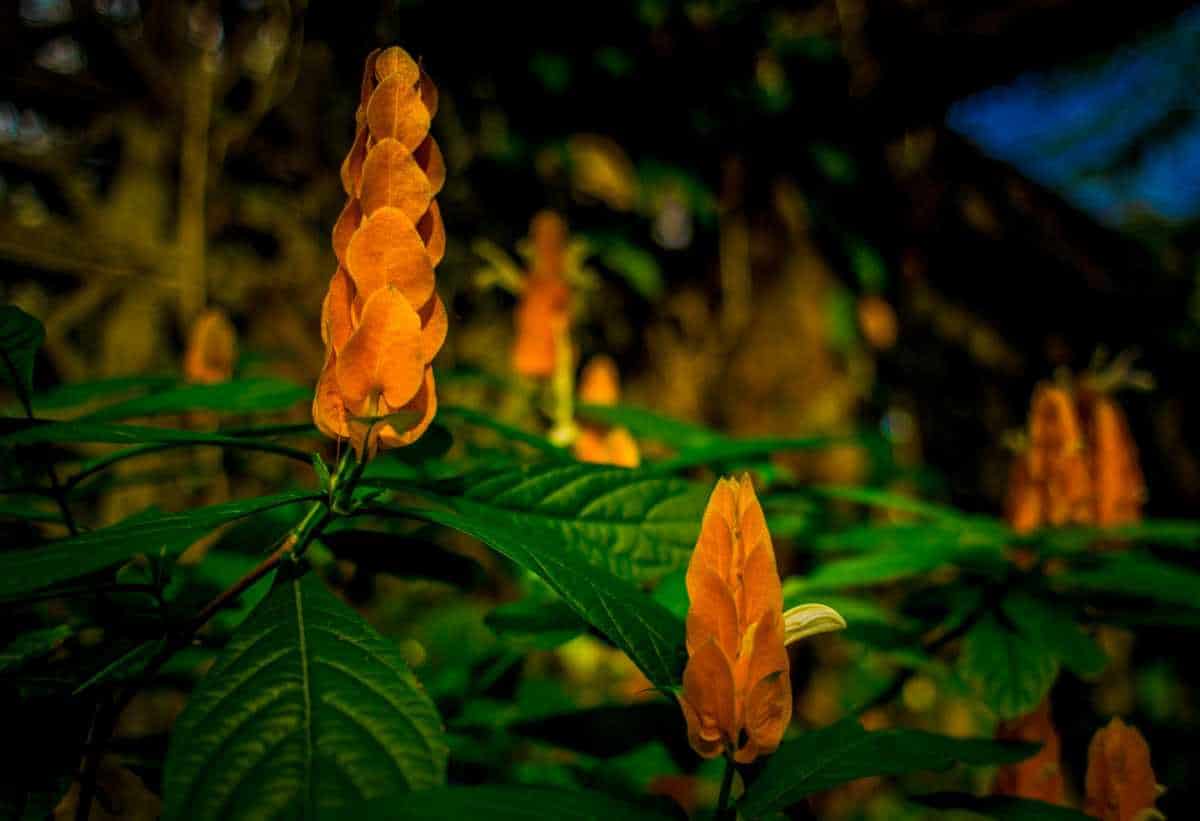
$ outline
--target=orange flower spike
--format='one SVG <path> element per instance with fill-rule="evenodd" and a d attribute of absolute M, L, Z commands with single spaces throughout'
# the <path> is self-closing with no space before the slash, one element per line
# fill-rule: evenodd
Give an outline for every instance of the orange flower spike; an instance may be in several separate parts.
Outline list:
<path fill-rule="evenodd" d="M 445 180 L 445 162 L 428 129 L 437 104 L 437 92 L 432 82 L 406 52 L 396 47 L 374 51 L 367 57 L 356 119 L 356 139 L 342 166 L 342 181 L 349 198 L 333 229 L 333 247 L 339 263 L 323 305 L 321 330 L 327 357 L 314 395 L 313 416 L 317 427 L 332 438 L 348 438 L 363 459 L 380 447 L 397 447 L 411 443 L 427 429 L 437 411 L 435 384 L 430 364 L 444 343 L 448 326 L 446 310 L 436 293 L 434 267 L 443 257 L 446 239 L 440 213 L 433 199 Z"/>
<path fill-rule="evenodd" d="M 1043 495 L 1041 487 L 1031 478 L 1028 451 L 1023 451 L 1015 455 L 1009 473 L 1005 504 L 1005 518 L 1014 531 L 1021 534 L 1035 531 L 1043 522 Z"/>
<path fill-rule="evenodd" d="M 1125 724 L 1118 718 L 1113 718 L 1107 726 L 1095 734 L 1089 746 L 1086 786 L 1085 812 L 1101 821 L 1148 821 L 1164 818 L 1153 806 L 1160 791 L 1152 769 L 1149 746 L 1138 730 Z"/>
<path fill-rule="evenodd" d="M 531 223 L 530 242 L 532 249 L 532 263 L 516 313 L 516 339 L 513 354 L 514 369 L 521 375 L 542 378 L 553 375 L 556 361 L 558 340 L 566 335 L 570 324 L 570 289 L 565 278 L 567 235 L 566 225 L 558 215 L 548 210 L 536 214 Z"/>
<path fill-rule="evenodd" d="M 207 309 L 193 324 L 184 357 L 184 375 L 188 382 L 208 384 L 226 381 L 231 378 L 236 360 L 236 331 L 225 313 L 218 309 Z"/>
<path fill-rule="evenodd" d="M 1052 722 L 1049 701 L 1047 698 L 1031 713 L 1013 720 L 1000 723 L 995 736 L 1001 740 L 1037 743 L 1042 746 L 1034 756 L 1017 763 L 1003 766 L 998 770 L 993 787 L 993 794 L 1039 800 L 1058 805 L 1066 806 L 1066 794 L 1061 762 L 1061 747 L 1059 737 Z"/>
<path fill-rule="evenodd" d="M 786 645 L 792 640 L 845 627 L 845 621 L 834 611 L 822 605 L 802 605 L 785 614 L 782 608 L 782 588 L 765 519 L 748 475 L 719 480 L 711 496 L 702 521 L 700 536 L 688 566 L 686 582 L 690 601 L 686 624 L 687 661 L 679 700 L 688 726 L 689 743 L 698 754 L 709 759 L 725 752 L 742 764 L 775 751 L 791 718 L 792 702 Z"/>

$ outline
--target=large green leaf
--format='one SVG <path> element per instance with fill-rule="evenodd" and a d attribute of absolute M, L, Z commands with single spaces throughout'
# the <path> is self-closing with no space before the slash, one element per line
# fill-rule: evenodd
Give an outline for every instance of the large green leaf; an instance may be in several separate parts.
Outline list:
<path fill-rule="evenodd" d="M 8 598 L 91 573 L 122 562 L 138 554 L 171 554 L 181 551 L 201 536 L 224 523 L 283 505 L 320 498 L 310 492 L 294 491 L 256 498 L 219 504 L 179 513 L 139 516 L 118 524 L 40 546 L 0 553 L 0 599 Z"/>
<path fill-rule="evenodd" d="M 45 333 L 41 322 L 14 305 L 0 306 L 0 377 L 11 383 L 22 396 L 28 399 L 32 393 L 32 376 L 36 354 L 44 339 Z"/>
<path fill-rule="evenodd" d="M 654 579 L 687 563 L 696 542 L 709 488 L 684 480 L 607 466 L 575 463 L 565 464 L 539 464 L 471 474 L 454 483 L 454 508 L 469 517 L 494 518 L 525 532 L 526 536 L 565 544 L 594 564 L 624 578 L 641 581 Z"/>
<path fill-rule="evenodd" d="M 311 389 L 282 379 L 264 377 L 241 379 L 212 384 L 189 384 L 119 402 L 100 409 L 82 417 L 81 421 L 100 422 L 201 410 L 205 411 L 231 413 L 244 413 L 287 410 L 301 400 L 311 397 Z"/>
<path fill-rule="evenodd" d="M 281 818 L 342 819 L 353 816 L 362 802 L 402 790 L 421 790 L 444 784 L 447 751 L 437 710 L 403 661 L 399 650 L 329 592 L 312 574 L 302 578 L 289 578 L 278 584 L 233 637 L 217 663 L 196 688 L 173 731 L 164 774 L 165 820 Z"/>
<path fill-rule="evenodd" d="M 1021 592 L 1013 592 L 1006 596 L 1002 604 L 1003 611 L 1010 621 L 1017 626 L 1026 637 L 1042 645 L 1061 662 L 1063 666 L 1080 676 L 1095 676 L 1102 672 L 1107 664 L 1107 657 L 1097 643 L 1078 625 L 1070 612 L 1064 606 Z"/>
<path fill-rule="evenodd" d="M 1002 719 L 1011 719 L 1032 711 L 1043 699 L 1052 686 L 1058 671 L 1056 656 L 1040 642 L 1010 628 L 991 615 L 987 615 L 968 631 L 959 661 L 962 676 L 979 690 L 986 704 Z"/>
<path fill-rule="evenodd" d="M 165 389 L 178 384 L 178 378 L 171 376 L 139 375 L 69 383 L 58 386 L 46 392 L 33 397 L 33 407 L 37 413 L 75 407 L 106 398 Z"/>
<path fill-rule="evenodd" d="M 965 793 L 945 792 L 912 797 L 913 801 L 935 809 L 967 811 L 999 821 L 1091 821 L 1092 817 L 1078 810 L 1041 801 L 1007 796 L 977 796 Z"/>
<path fill-rule="evenodd" d="M 958 762 L 975 765 L 990 765 L 1010 763 L 1024 759 L 1037 750 L 1036 746 L 981 739 L 959 739 L 913 730 L 891 730 L 868 732 L 851 718 L 784 743 L 768 760 L 759 778 L 750 785 L 738 808 L 747 819 L 759 818 L 792 805 L 809 795 L 861 778 L 876 776 L 891 776 L 926 770 L 943 770 Z"/>
<path fill-rule="evenodd" d="M 370 802 L 364 817 L 370 821 L 443 821 L 447 819 L 486 819 L 490 821 L 607 821 L 612 818 L 627 821 L 662 821 L 670 817 L 618 800 L 600 792 L 587 790 L 570 790 L 553 787 L 509 785 L 485 785 L 468 787 L 450 787 L 384 797 Z"/>
<path fill-rule="evenodd" d="M 624 650 L 656 686 L 668 688 L 678 684 L 685 659 L 683 622 L 631 583 L 588 561 L 577 540 L 580 535 L 555 517 L 544 522 L 540 517 L 515 515 L 504 508 L 482 504 L 459 497 L 435 497 L 427 494 L 422 500 L 388 508 L 393 512 L 440 524 L 474 536 L 544 580 L 580 616 Z"/>

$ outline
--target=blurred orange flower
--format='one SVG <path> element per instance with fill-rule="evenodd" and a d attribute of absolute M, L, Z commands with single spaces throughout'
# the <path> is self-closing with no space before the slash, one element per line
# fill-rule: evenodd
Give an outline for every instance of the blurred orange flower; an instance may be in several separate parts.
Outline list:
<path fill-rule="evenodd" d="M 570 324 L 570 290 L 565 276 L 567 264 L 567 227 L 561 217 L 551 211 L 542 211 L 533 218 L 530 231 L 533 261 L 516 310 L 516 336 L 513 352 L 513 365 L 517 373 L 525 376 L 546 378 L 554 374 L 558 345 L 564 343 Z"/>
<path fill-rule="evenodd" d="M 1146 821 L 1163 816 L 1153 808 L 1159 791 L 1151 764 L 1149 746 L 1138 730 L 1125 724 L 1118 718 L 1113 718 L 1107 726 L 1095 734 L 1089 746 L 1086 786 L 1085 812 L 1102 821 Z"/>
<path fill-rule="evenodd" d="M 209 384 L 226 381 L 231 378 L 236 360 L 236 331 L 224 311 L 211 307 L 201 314 L 192 326 L 184 358 L 184 375 L 187 382 Z"/>
<path fill-rule="evenodd" d="M 1031 757 L 1017 763 L 1003 766 L 998 770 L 993 787 L 993 794 L 1038 800 L 1066 806 L 1066 794 L 1061 762 L 1061 741 L 1052 722 L 1048 697 L 1033 712 L 1014 720 L 1001 722 L 995 736 L 1001 740 L 1037 743 L 1042 745 L 1038 752 Z"/>
<path fill-rule="evenodd" d="M 686 623 L 687 660 L 679 700 L 687 723 L 690 746 L 702 757 L 711 758 L 726 752 L 741 764 L 775 751 L 792 716 L 792 699 L 787 645 L 788 641 L 846 626 L 840 615 L 822 605 L 803 605 L 784 614 L 781 584 L 766 521 L 749 476 L 719 480 L 711 496 L 702 521 L 700 536 L 687 569 L 686 582 L 690 603 Z"/>
<path fill-rule="evenodd" d="M 1042 384 L 1035 391 L 1030 413 L 1028 443 L 1011 464 L 1006 503 L 1006 519 L 1017 532 L 1028 532 L 1047 525 L 1086 524 L 1108 526 L 1139 521 L 1146 488 L 1138 462 L 1137 451 L 1122 411 L 1104 386 L 1105 378 L 1086 374 L 1072 387 Z"/>
<path fill-rule="evenodd" d="M 627 429 L 584 422 L 573 444 L 573 453 L 579 461 L 628 467 L 637 467 L 640 462 L 640 452 L 636 441 Z M 582 372 L 580 380 L 579 398 L 584 404 L 607 405 L 616 405 L 620 395 L 619 376 L 615 362 L 609 356 L 599 355 L 589 360 Z"/>
<path fill-rule="evenodd" d="M 333 229 L 333 247 L 339 263 L 322 307 L 322 334 L 326 347 L 326 361 L 317 386 L 313 406 L 314 422 L 328 436 L 348 439 L 363 459 L 379 449 L 411 444 L 427 429 L 436 412 L 436 393 L 431 363 L 443 344 L 448 326 L 446 310 L 435 292 L 435 268 L 444 254 L 445 232 L 435 197 L 445 181 L 445 166 L 438 146 L 428 132 L 437 108 L 437 91 L 432 81 L 404 50 L 394 47 L 371 53 L 366 60 L 354 143 L 342 165 L 341 178 L 348 200 Z"/>

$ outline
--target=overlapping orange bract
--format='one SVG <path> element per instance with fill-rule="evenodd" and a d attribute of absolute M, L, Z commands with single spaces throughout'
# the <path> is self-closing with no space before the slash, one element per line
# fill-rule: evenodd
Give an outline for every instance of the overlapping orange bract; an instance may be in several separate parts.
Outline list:
<path fill-rule="evenodd" d="M 573 453 L 579 461 L 628 467 L 637 467 L 640 462 L 640 452 L 636 441 L 625 427 L 583 423 L 573 445 Z M 619 377 L 616 365 L 610 357 L 601 355 L 591 358 L 583 370 L 580 379 L 579 398 L 582 403 L 598 405 L 615 405 L 619 399 L 620 393 Z"/>
<path fill-rule="evenodd" d="M 1085 378 L 1076 387 L 1045 384 L 1037 386 L 1031 405 L 1027 446 L 1014 458 L 1009 477 L 1006 516 L 1011 526 L 1019 532 L 1028 532 L 1044 526 L 1062 526 L 1071 524 L 1109 526 L 1139 521 L 1145 489 L 1135 447 L 1121 410 L 1109 393 L 1093 388 Z"/>
<path fill-rule="evenodd" d="M 690 601 L 686 624 L 687 661 L 679 700 L 687 722 L 689 742 L 698 754 L 708 759 L 729 751 L 737 762 L 747 763 L 776 749 L 791 718 L 792 700 L 782 603 L 782 591 L 773 548 L 764 515 L 749 477 L 721 479 L 711 495 L 702 523 L 700 536 L 687 570 L 686 583 Z"/>
<path fill-rule="evenodd" d="M 1101 821 L 1147 821 L 1163 817 L 1154 810 L 1158 789 L 1151 763 L 1149 746 L 1138 730 L 1125 724 L 1118 718 L 1113 718 L 1107 726 L 1095 734 L 1089 746 L 1086 786 L 1085 812 Z"/>
<path fill-rule="evenodd" d="M 322 333 L 327 355 L 313 402 L 314 422 L 328 436 L 348 439 L 364 459 L 377 449 L 408 445 L 428 428 L 436 412 L 436 394 L 431 362 L 443 344 L 447 330 L 447 313 L 436 293 L 434 269 L 444 254 L 446 236 L 435 197 L 446 179 L 442 155 L 428 128 L 437 108 L 437 91 L 432 81 L 404 50 L 393 47 L 372 52 L 366 61 L 354 143 L 340 170 L 348 201 L 333 229 L 333 245 L 338 263 L 322 308 Z"/>
<path fill-rule="evenodd" d="M 532 267 L 525 281 L 520 301 L 516 310 L 516 335 L 513 352 L 513 366 L 517 373 L 526 376 L 544 378 L 553 375 L 557 360 L 558 346 L 564 343 L 570 324 L 570 289 L 565 276 L 567 263 L 567 228 L 561 217 L 549 210 L 536 214 L 531 223 Z"/>
<path fill-rule="evenodd" d="M 1061 763 L 1061 741 L 1051 719 L 1049 698 L 1031 713 L 1014 720 L 1002 722 L 996 731 L 996 738 L 1004 740 L 1036 743 L 1042 745 L 1037 753 L 1025 760 L 1001 767 L 998 771 L 993 786 L 993 794 L 1040 800 L 1059 805 L 1066 805 L 1066 792 Z"/>
<path fill-rule="evenodd" d="M 210 384 L 225 381 L 231 378 L 236 360 L 236 331 L 225 313 L 221 309 L 212 308 L 203 312 L 193 325 L 190 331 L 183 366 L 185 379 L 191 383 Z"/>

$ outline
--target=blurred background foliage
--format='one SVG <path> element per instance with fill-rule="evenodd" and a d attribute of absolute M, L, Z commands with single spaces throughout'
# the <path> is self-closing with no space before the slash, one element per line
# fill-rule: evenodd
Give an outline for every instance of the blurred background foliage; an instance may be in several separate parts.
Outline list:
<path fill-rule="evenodd" d="M 876 444 L 780 456 L 770 468 L 804 481 L 874 484 L 935 499 L 972 514 L 1000 512 L 1011 453 L 1008 433 L 1023 426 L 1033 385 L 1063 367 L 1082 370 L 1098 351 L 1138 351 L 1155 389 L 1122 396 L 1147 479 L 1149 517 L 1189 516 L 1200 502 L 1200 418 L 1193 366 L 1200 343 L 1200 124 L 1195 96 L 1200 12 L 1185 1 L 1105 6 L 1071 0 L 770 3 L 728 0 L 551 3 L 17 0 L 0 5 L 0 255 L 5 299 L 44 319 L 47 335 L 36 372 L 40 391 L 78 380 L 178 372 L 189 326 L 208 305 L 227 309 L 238 331 L 240 376 L 275 374 L 309 385 L 320 369 L 319 304 L 336 263 L 327 238 L 343 202 L 336 171 L 351 140 L 362 59 L 372 46 L 398 42 L 421 60 L 442 91 L 435 131 L 450 170 L 440 201 L 449 243 L 437 277 L 452 329 L 438 364 L 444 403 L 485 407 L 523 428 L 549 424 L 553 412 L 511 400 L 512 295 L 490 284 L 507 257 L 517 269 L 532 215 L 548 207 L 563 215 L 582 248 L 573 322 L 581 359 L 602 352 L 616 359 L 628 402 L 737 435 L 865 434 Z M 514 766 L 519 780 L 628 784 L 677 772 L 687 749 L 640 744 L 666 722 L 683 742 L 674 705 L 646 704 L 646 714 L 620 713 L 628 734 L 568 755 L 551 743 L 510 759 L 514 739 L 569 733 L 536 715 L 641 697 L 645 684 L 626 659 L 565 622 L 561 634 L 547 633 L 530 598 L 492 610 L 494 602 L 539 595 L 537 583 L 496 572 L 496 557 L 467 542 L 413 561 L 428 534 L 410 527 L 399 533 L 331 534 L 326 571 L 384 632 L 394 633 L 448 720 L 455 762 L 477 780 Z M 1064 674 L 1055 690 L 1067 764 L 1078 774 L 1098 714 L 1136 715 L 1172 790 L 1160 806 L 1194 807 L 1197 666 L 1165 626 L 1136 643 L 1119 630 L 1101 637 L 1125 669 L 1109 669 L 1090 702 L 1079 679 Z M 107 522 L 150 505 L 225 498 L 233 482 L 262 489 L 282 474 L 239 457 L 170 457 L 135 468 L 176 477 L 166 484 L 131 481 L 102 497 Z M 802 651 L 812 675 L 800 716 L 824 725 L 888 679 L 856 650 L 852 634 Z M 922 672 L 905 679 L 900 701 L 907 723 L 963 734 L 987 725 L 950 681 Z M 694 801 L 707 782 L 670 774 L 634 786 Z M 892 815 L 894 800 L 868 786 L 841 798 L 847 811 Z M 368 538 L 406 541 L 404 566 L 369 568 Z M 240 576 L 251 557 L 197 566 L 214 590 Z M 446 577 L 472 585 L 478 594 L 464 598 Z"/>

